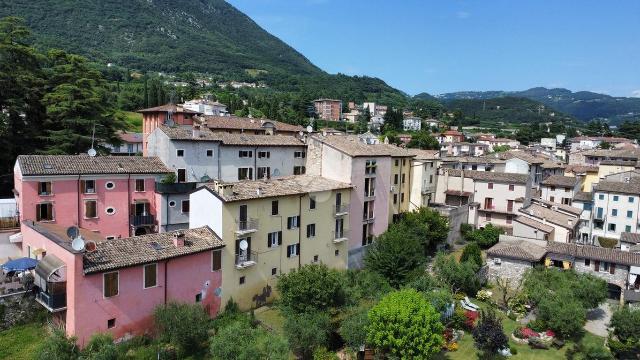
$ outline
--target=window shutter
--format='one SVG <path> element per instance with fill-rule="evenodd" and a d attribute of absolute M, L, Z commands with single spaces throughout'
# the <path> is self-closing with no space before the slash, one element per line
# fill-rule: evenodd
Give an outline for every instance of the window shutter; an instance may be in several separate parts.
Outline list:
<path fill-rule="evenodd" d="M 610 266 L 610 274 L 615 274 L 615 264 L 611 263 Z"/>
<path fill-rule="evenodd" d="M 298 255 L 300 255 L 300 245 L 299 243 L 295 245 L 296 253 Z"/>
<path fill-rule="evenodd" d="M 291 229 L 292 225 L 292 217 L 288 217 L 287 220 L 287 229 Z"/>
<path fill-rule="evenodd" d="M 287 249 L 287 258 L 290 258 L 291 256 L 291 250 L 292 250 L 291 246 L 288 246 Z"/>
<path fill-rule="evenodd" d="M 242 157 L 242 151 L 239 151 L 238 154 L 239 157 Z"/>
<path fill-rule="evenodd" d="M 599 271 L 600 265 L 600 261 L 596 260 L 594 263 L 595 270 L 596 272 Z"/>
<path fill-rule="evenodd" d="M 215 250 L 214 252 L 213 250 L 212 269 L 214 271 L 221 270 L 221 251 L 219 250 Z"/>
<path fill-rule="evenodd" d="M 247 179 L 252 180 L 253 180 L 253 168 L 249 168 L 249 178 Z"/>
<path fill-rule="evenodd" d="M 268 233 L 267 238 L 267 248 L 270 248 L 271 247 L 272 233 Z"/>
<path fill-rule="evenodd" d="M 282 243 L 282 231 L 278 231 L 278 245 L 281 245 Z"/>

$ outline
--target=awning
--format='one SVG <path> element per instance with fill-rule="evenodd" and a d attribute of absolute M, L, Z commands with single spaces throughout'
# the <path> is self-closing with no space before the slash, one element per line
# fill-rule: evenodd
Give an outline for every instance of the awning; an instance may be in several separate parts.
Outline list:
<path fill-rule="evenodd" d="M 8 272 L 17 271 L 25 271 L 34 269 L 38 263 L 38 260 L 26 257 L 22 258 L 11 260 L 2 265 L 2 269 Z"/>
<path fill-rule="evenodd" d="M 66 281 L 66 264 L 61 260 L 54 255 L 50 254 L 45 256 L 39 262 L 35 269 L 37 275 L 49 282 L 62 282 Z"/>
<path fill-rule="evenodd" d="M 19 232 L 15 234 L 9 236 L 9 239 L 11 243 L 15 243 L 22 242 L 23 236 L 21 232 Z"/>

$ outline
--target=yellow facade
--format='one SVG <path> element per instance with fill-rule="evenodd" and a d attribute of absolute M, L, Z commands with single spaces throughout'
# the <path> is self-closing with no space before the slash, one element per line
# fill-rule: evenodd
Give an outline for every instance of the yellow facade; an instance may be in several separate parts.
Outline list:
<path fill-rule="evenodd" d="M 600 164 L 598 167 L 598 178 L 602 179 L 606 176 L 623 172 L 636 170 L 635 169 L 635 165 L 625 166 L 627 165 L 618 165 Z"/>
<path fill-rule="evenodd" d="M 411 163 L 412 161 L 410 157 L 393 157 L 391 164 L 391 177 L 390 182 L 392 185 L 391 193 L 389 197 L 389 204 L 390 208 L 389 215 L 389 223 L 392 223 L 393 219 L 393 215 L 409 211 L 411 193 Z"/>
<path fill-rule="evenodd" d="M 348 214 L 336 211 L 336 194 L 341 193 L 341 203 L 348 208 L 350 189 L 341 189 L 301 195 L 292 195 L 233 202 L 225 202 L 222 209 L 223 229 L 222 238 L 226 244 L 223 256 L 222 305 L 225 306 L 230 297 L 244 310 L 257 307 L 273 300 L 276 294 L 276 285 L 278 276 L 310 263 L 322 263 L 331 268 L 347 269 L 349 225 Z M 237 242 L 244 238 L 250 243 L 249 260 L 238 265 L 236 252 Z M 246 205 L 248 221 L 244 231 L 239 231 L 238 219 L 241 205 Z M 278 233 L 282 234 L 281 245 L 269 247 L 269 233 Z M 288 229 L 288 218 L 300 215 L 300 225 L 292 229 Z M 299 255 L 288 256 L 288 246 L 299 244 Z M 307 238 L 307 227 L 311 224 L 315 224 L 315 236 Z M 336 234 L 336 222 L 342 218 L 343 233 Z M 272 215 L 272 201 L 278 201 L 277 215 Z M 315 198 L 315 209 L 310 209 L 311 197 Z"/>

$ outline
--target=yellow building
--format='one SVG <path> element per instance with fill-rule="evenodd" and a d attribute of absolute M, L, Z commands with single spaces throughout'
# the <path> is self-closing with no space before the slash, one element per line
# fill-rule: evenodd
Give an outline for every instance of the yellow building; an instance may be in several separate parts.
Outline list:
<path fill-rule="evenodd" d="M 331 268 L 347 269 L 349 226 L 349 208 L 351 185 L 317 176 L 301 175 L 264 180 L 229 183 L 209 183 L 190 194 L 190 227 L 207 225 L 222 238 L 226 245 L 222 258 L 222 306 L 232 297 L 243 310 L 260 306 L 273 300 L 278 276 L 310 263 L 322 263 Z"/>
<path fill-rule="evenodd" d="M 397 151 L 396 154 L 392 154 L 391 161 L 391 193 L 389 197 L 389 225 L 393 222 L 394 217 L 401 213 L 409 211 L 411 194 L 411 169 L 412 159 L 415 155 L 406 151 Z"/>
<path fill-rule="evenodd" d="M 577 164 L 570 164 L 565 168 L 564 175 L 570 177 L 578 177 L 581 179 L 582 183 L 581 191 L 586 192 L 592 192 L 592 185 L 599 182 L 599 178 L 598 174 L 599 170 L 596 166 L 581 165 Z"/>
<path fill-rule="evenodd" d="M 598 167 L 598 178 L 603 179 L 607 176 L 613 174 L 635 170 L 636 162 L 617 160 L 602 160 Z"/>

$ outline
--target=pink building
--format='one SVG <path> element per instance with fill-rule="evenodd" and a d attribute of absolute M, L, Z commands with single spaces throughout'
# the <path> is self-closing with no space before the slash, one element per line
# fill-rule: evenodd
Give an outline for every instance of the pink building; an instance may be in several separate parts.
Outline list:
<path fill-rule="evenodd" d="M 193 125 L 195 116 L 201 114 L 200 112 L 190 110 L 178 105 L 170 104 L 163 105 L 151 108 L 139 110 L 138 112 L 143 114 L 142 133 L 143 140 L 142 138 L 143 155 L 147 155 L 147 138 L 158 126 L 163 125 L 173 126 L 176 125 Z"/>
<path fill-rule="evenodd" d="M 171 171 L 157 157 L 128 157 L 106 156 L 91 157 L 84 155 L 20 155 L 14 168 L 15 197 L 21 221 L 28 220 L 47 222 L 67 227 L 73 225 L 95 232 L 108 239 L 157 232 L 157 205 L 159 199 L 155 192 L 156 181 Z"/>
<path fill-rule="evenodd" d="M 103 241 L 94 233 L 81 228 L 80 234 L 85 240 L 85 251 L 76 251 L 72 246 L 65 227 L 49 223 L 24 221 L 22 225 L 24 255 L 28 255 L 29 249 L 38 249 L 43 256 L 36 268 L 35 284 L 38 290 L 36 300 L 52 313 L 56 322 L 63 327 L 69 336 L 76 336 L 80 347 L 85 346 L 92 334 L 110 332 L 116 340 L 150 332 L 153 328 L 153 311 L 158 306 L 172 302 L 189 303 L 201 303 L 210 316 L 215 316 L 220 309 L 221 261 L 223 242 L 210 228 L 206 227 Z"/>

